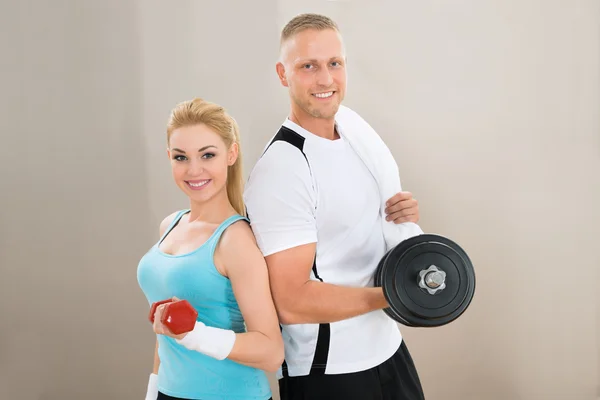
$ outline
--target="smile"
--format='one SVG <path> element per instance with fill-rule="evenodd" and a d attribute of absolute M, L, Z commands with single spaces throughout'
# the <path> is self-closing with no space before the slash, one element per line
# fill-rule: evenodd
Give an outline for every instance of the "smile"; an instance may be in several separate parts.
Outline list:
<path fill-rule="evenodd" d="M 318 98 L 325 99 L 331 97 L 335 92 L 333 91 L 329 91 L 331 92 L 316 93 L 312 95 L 316 97 Z"/>
<path fill-rule="evenodd" d="M 196 180 L 192 181 L 185 181 L 188 186 L 189 187 L 193 190 L 199 190 L 205 187 L 211 180 Z"/>

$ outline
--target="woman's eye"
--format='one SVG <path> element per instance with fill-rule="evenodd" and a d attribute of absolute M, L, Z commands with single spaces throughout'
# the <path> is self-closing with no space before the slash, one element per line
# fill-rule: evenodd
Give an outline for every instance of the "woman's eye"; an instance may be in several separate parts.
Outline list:
<path fill-rule="evenodd" d="M 185 161 L 186 159 L 186 157 L 182 155 L 177 155 L 173 157 L 174 160 L 179 161 Z"/>
<path fill-rule="evenodd" d="M 214 157 L 216 155 L 213 153 L 205 153 L 202 157 L 202 158 L 209 159 Z"/>

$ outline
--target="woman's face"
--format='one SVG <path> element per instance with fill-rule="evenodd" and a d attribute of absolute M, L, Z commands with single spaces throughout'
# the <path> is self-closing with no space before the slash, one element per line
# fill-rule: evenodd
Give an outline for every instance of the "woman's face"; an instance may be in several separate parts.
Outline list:
<path fill-rule="evenodd" d="M 178 187 L 195 202 L 205 202 L 211 199 L 216 195 L 226 189 L 228 166 L 233 165 L 237 157 L 237 145 L 233 144 L 229 150 L 221 136 L 205 125 L 200 124 L 176 129 L 170 135 L 168 154 L 171 161 L 172 175 Z"/>

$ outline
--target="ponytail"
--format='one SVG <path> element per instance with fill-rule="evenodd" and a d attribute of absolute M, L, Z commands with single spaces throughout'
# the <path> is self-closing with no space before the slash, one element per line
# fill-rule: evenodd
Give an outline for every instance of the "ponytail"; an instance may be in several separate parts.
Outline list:
<path fill-rule="evenodd" d="M 240 142 L 239 128 L 236 121 L 230 116 L 232 123 L 232 131 L 234 139 L 234 143 L 237 143 L 238 149 L 238 155 L 234 164 L 228 167 L 227 190 L 228 197 L 231 204 L 238 214 L 246 217 L 246 209 L 243 198 L 244 185 L 243 174 L 243 169 L 242 154 Z"/>

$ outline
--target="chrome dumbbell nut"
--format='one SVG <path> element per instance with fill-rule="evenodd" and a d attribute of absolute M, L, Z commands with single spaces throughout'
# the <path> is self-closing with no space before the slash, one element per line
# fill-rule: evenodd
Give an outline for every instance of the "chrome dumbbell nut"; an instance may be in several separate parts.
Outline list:
<path fill-rule="evenodd" d="M 432 265 L 425 270 L 419 271 L 419 280 L 418 284 L 420 288 L 425 289 L 429 294 L 433 295 L 442 290 L 446 287 L 445 281 L 446 273 L 438 268 L 434 265 Z"/>

